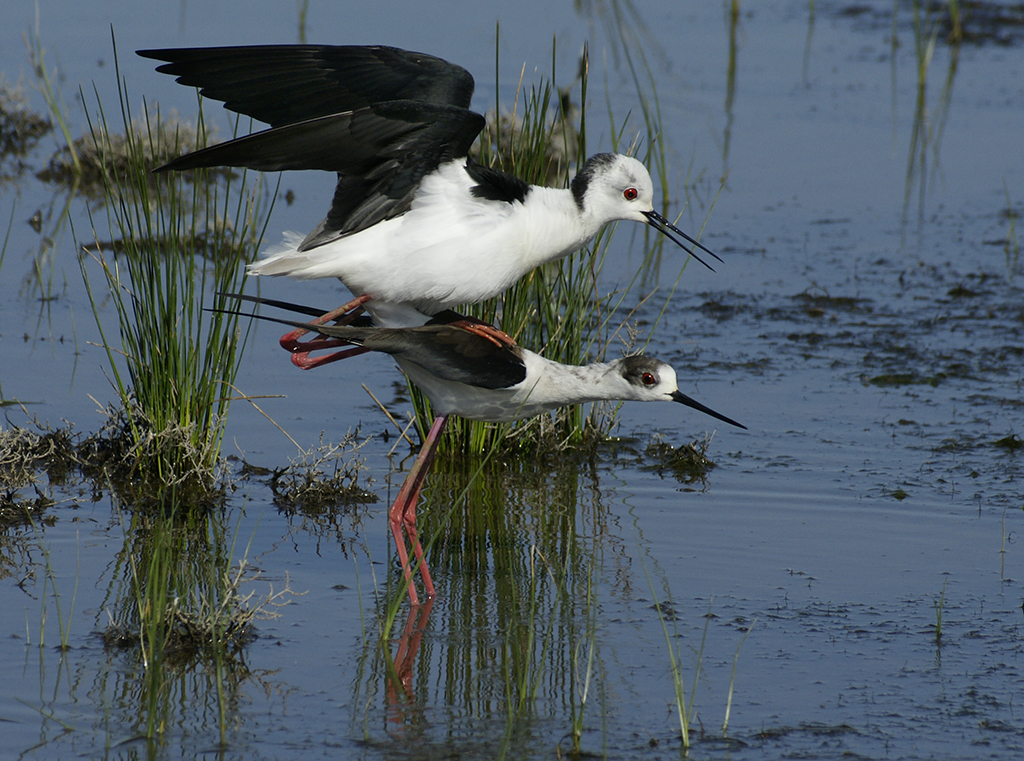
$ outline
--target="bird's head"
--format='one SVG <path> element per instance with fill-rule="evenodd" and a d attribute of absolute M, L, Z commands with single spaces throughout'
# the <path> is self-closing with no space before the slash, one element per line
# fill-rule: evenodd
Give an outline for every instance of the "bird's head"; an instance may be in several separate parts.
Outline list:
<path fill-rule="evenodd" d="M 680 392 L 678 388 L 676 372 L 670 365 L 659 360 L 641 355 L 631 355 L 613 362 L 614 369 L 627 385 L 628 393 L 622 397 L 639 401 L 671 401 L 678 402 L 740 428 L 747 429 L 743 425 L 715 411 Z"/>
<path fill-rule="evenodd" d="M 720 261 L 719 257 L 675 226 L 655 210 L 653 202 L 654 191 L 651 176 L 644 164 L 632 157 L 619 154 L 602 153 L 591 157 L 572 181 L 571 188 L 575 200 L 583 215 L 597 228 L 615 220 L 625 220 L 641 222 L 649 225 L 660 232 L 692 255 L 709 269 L 713 269 L 696 254 L 681 238 Z"/>
<path fill-rule="evenodd" d="M 648 222 L 647 213 L 653 212 L 653 183 L 646 167 L 635 158 L 618 154 L 602 153 L 589 158 L 572 182 L 571 187 L 575 199 L 582 212 L 600 225 L 617 220 Z"/>

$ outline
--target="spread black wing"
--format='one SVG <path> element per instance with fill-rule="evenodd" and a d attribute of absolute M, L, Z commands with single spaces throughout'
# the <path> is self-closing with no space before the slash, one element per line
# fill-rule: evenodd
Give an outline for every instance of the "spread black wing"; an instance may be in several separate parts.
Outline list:
<path fill-rule="evenodd" d="M 443 163 L 465 155 L 485 122 L 482 116 L 465 109 L 412 101 L 378 103 L 350 112 L 335 114 L 259 132 L 182 156 L 160 167 L 157 171 L 182 170 L 215 166 L 245 167 L 262 171 L 304 170 L 324 170 L 338 173 L 338 182 L 329 215 L 301 246 L 304 250 L 362 230 L 407 211 L 421 179 Z"/>
<path fill-rule="evenodd" d="M 407 212 L 421 179 L 447 161 L 465 156 L 484 125 L 484 118 L 468 109 L 474 87 L 472 76 L 463 68 L 425 54 L 378 46 L 257 46 L 253 47 L 197 48 L 138 51 L 142 56 L 168 62 L 157 69 L 176 76 L 179 83 L 199 87 L 204 96 L 223 101 L 227 108 L 273 125 L 271 129 L 226 142 L 175 159 L 156 171 L 183 170 L 216 166 L 244 167 L 263 171 L 320 170 L 337 172 L 338 181 L 328 215 L 299 246 L 306 251 Z"/>
<path fill-rule="evenodd" d="M 468 109 L 474 90 L 474 78 L 463 68 L 430 55 L 383 46 L 344 46 L 272 45 L 231 47 L 162 49 L 136 51 L 140 56 L 165 62 L 156 71 L 176 76 L 179 83 L 199 88 L 204 97 L 223 102 L 226 108 L 274 126 L 280 126 L 361 108 L 374 103 L 396 100 L 411 100 Z"/>

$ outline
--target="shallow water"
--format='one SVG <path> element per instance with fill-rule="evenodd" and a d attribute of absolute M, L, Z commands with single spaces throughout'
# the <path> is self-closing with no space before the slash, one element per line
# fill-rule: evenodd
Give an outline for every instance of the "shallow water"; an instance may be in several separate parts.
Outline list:
<path fill-rule="evenodd" d="M 689 265 L 650 351 L 680 369 L 682 390 L 750 427 L 715 432 L 707 454 L 718 464 L 704 483 L 686 484 L 643 452 L 653 432 L 677 446 L 702 437 L 710 422 L 687 410 L 632 404 L 620 412 L 622 439 L 585 461 L 496 463 L 459 499 L 470 475 L 440 464 L 424 496 L 423 530 L 438 537 L 429 557 L 440 591 L 409 674 L 409 694 L 390 693 L 377 638 L 380 595 L 397 582 L 383 515 L 412 459 L 380 435 L 391 426 L 360 387 L 365 382 L 386 404 L 399 396 L 397 372 L 381 356 L 303 375 L 281 359 L 274 330 L 256 329 L 238 383 L 248 395 L 288 394 L 260 404 L 304 447 L 361 425 L 368 487 L 381 501 L 311 517 L 277 511 L 264 480 L 241 480 L 219 521 L 263 575 L 249 586 L 262 596 L 287 585 L 297 593 L 229 668 L 229 745 L 219 749 L 214 682 L 203 667 L 183 671 L 171 692 L 163 743 L 139 740 L 142 690 L 132 652 L 106 651 L 100 638 L 120 572 L 114 560 L 131 530 L 125 513 L 88 483 L 40 486 L 56 500 L 41 526 L 4 529 L 0 607 L 8 613 L 0 660 L 0 754 L 30 757 L 173 757 L 215 752 L 228 757 L 550 757 L 567 739 L 582 702 L 583 751 L 611 757 L 678 757 L 680 745 L 663 615 L 691 696 L 698 660 L 692 757 L 1008 758 L 1022 753 L 1024 726 L 1020 716 L 1022 452 L 1003 446 L 1024 428 L 1024 303 L 1013 237 L 1024 202 L 1024 64 L 1014 26 L 1002 25 L 1009 45 L 984 39 L 951 48 L 939 39 L 928 70 L 926 118 L 914 120 L 917 88 L 910 6 L 899 6 L 894 68 L 889 2 L 859 6 L 793 3 L 774 11 L 744 6 L 736 28 L 719 5 L 645 7 L 641 11 L 680 198 L 685 174 L 701 175 L 681 224 L 697 230 L 708 214 L 703 240 L 726 260 L 714 274 Z M 15 209 L 12 236 L 0 274 L 0 393 L 42 419 L 92 432 L 102 423 L 95 404 L 113 399 L 69 230 L 43 229 L 55 241 L 43 288 L 23 279 L 43 241 L 26 220 L 65 202 L 28 175 L 1 188 L 0 209 Z M 54 3 L 41 11 L 41 39 L 62 64 L 66 96 L 95 79 L 105 102 L 114 102 L 108 25 L 113 20 L 129 91 L 192 114 L 194 96 L 125 51 L 148 47 L 296 41 L 294 9 L 179 6 L 150 11 L 112 4 L 107 12 Z M 439 13 L 445 32 L 402 10 L 310 9 L 309 41 L 384 43 L 429 51 L 463 64 L 477 75 L 480 111 L 494 104 L 492 28 L 500 13 L 452 3 Z M 603 23 L 612 5 L 539 5 L 501 18 L 501 98 L 512 97 L 521 64 L 548 73 L 551 35 L 558 35 L 559 70 L 567 72 L 586 38 L 619 114 L 636 105 Z M 284 465 L 295 447 L 250 406 L 234 404 L 224 450 L 268 469 Z M 299 202 L 276 207 L 270 230 L 308 229 L 320 219 L 331 180 L 288 176 Z M 273 282 L 273 297 L 327 306 L 340 301 L 337 285 Z M 642 256 L 622 224 L 605 285 L 627 282 Z M 9 81 L 28 71 L 16 33 L 33 21 L 29 12 L 0 48 L 1 66 Z M 923 170 L 909 159 L 915 123 L 931 130 Z M 740 644 L 727 741 L 721 739 L 734 656 Z M 680 261 L 666 248 L 659 284 L 670 287 Z M 89 230 L 84 204 L 73 201 L 75 229 Z M 591 120 L 591 145 L 608 149 L 607 136 Z M 68 650 L 57 650 L 59 620 L 68 621 Z M 44 164 L 54 141 L 46 137 L 33 159 Z M 659 306 L 648 302 L 637 315 L 653 321 Z M 6 408 L 11 423 L 26 423 L 19 408 Z M 44 579 L 49 564 L 61 607 Z M 708 210 L 724 173 L 727 187 Z"/>

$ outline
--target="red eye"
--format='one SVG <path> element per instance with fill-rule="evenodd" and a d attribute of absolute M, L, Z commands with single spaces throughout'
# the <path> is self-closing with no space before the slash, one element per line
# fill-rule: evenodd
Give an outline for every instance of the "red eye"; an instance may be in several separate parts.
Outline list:
<path fill-rule="evenodd" d="M 635 200 L 638 196 L 638 192 L 636 188 L 630 187 L 625 189 L 623 193 L 624 198 L 628 201 Z"/>
<path fill-rule="evenodd" d="M 641 375 L 641 380 L 644 385 L 649 387 L 655 385 L 657 381 L 654 375 L 650 372 L 646 372 Z"/>

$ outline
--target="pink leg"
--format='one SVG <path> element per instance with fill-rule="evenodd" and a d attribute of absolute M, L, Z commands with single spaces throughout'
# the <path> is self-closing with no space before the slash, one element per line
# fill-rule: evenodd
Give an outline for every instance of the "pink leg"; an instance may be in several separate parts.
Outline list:
<path fill-rule="evenodd" d="M 436 451 L 437 441 L 447 422 L 447 416 L 439 416 L 435 420 L 424 442 L 420 452 L 412 468 L 405 479 L 397 497 L 389 511 L 389 521 L 409 589 L 410 602 L 414 605 L 420 605 L 412 578 L 412 570 L 410 566 L 403 529 L 409 537 L 417 563 L 423 577 L 425 590 L 428 599 L 435 597 L 435 590 L 418 536 L 415 523 L 415 506 Z"/>
<path fill-rule="evenodd" d="M 399 558 L 403 568 L 408 588 L 411 603 L 414 607 L 420 605 L 412 578 L 405 541 L 402 531 L 401 507 L 398 502 L 402 498 L 404 487 L 389 511 L 389 521 Z"/>
<path fill-rule="evenodd" d="M 292 354 L 291 359 L 294 365 L 304 370 L 312 369 L 336 361 L 365 353 L 371 350 L 361 347 L 352 347 L 346 350 L 335 352 L 331 354 L 319 357 L 308 357 L 311 351 L 338 346 L 352 345 L 339 341 L 328 345 L 320 345 Z M 313 344 L 312 340 L 306 344 Z"/>
<path fill-rule="evenodd" d="M 311 369 L 335 361 L 367 352 L 361 348 L 354 348 L 322 357 L 314 358 L 309 357 L 310 352 L 351 345 L 342 340 L 318 336 L 305 341 L 299 339 L 311 330 L 308 328 L 297 328 L 281 337 L 280 344 L 284 349 L 292 353 L 293 364 L 303 369 Z M 312 323 L 318 325 L 333 321 L 339 324 L 345 324 L 363 312 L 362 307 L 371 297 L 365 294 L 313 320 Z"/>

